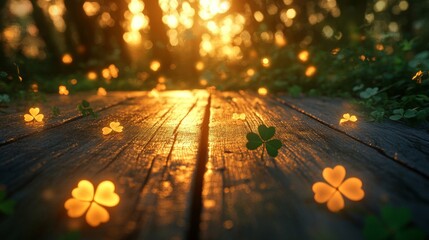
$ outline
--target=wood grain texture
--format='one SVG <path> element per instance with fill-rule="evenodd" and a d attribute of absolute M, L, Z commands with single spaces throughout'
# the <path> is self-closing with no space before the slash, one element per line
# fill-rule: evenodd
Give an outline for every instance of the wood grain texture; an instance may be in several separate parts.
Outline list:
<path fill-rule="evenodd" d="M 192 181 L 195 168 L 200 131 L 208 95 L 205 91 L 187 92 L 173 92 L 164 93 L 158 98 L 142 97 L 126 101 L 101 111 L 99 119 L 81 118 L 44 131 L 0 147 L 0 152 L 5 153 L 0 156 L 0 183 L 6 185 L 11 198 L 17 201 L 16 214 L 0 220 L 0 230 L 3 239 L 57 239 L 61 234 L 74 229 L 80 230 L 86 239 L 138 239 L 180 239 L 184 237 L 188 228 L 189 208 Z M 89 179 L 96 185 L 103 180 L 110 180 L 115 183 L 121 199 L 119 206 L 108 209 L 112 220 L 98 228 L 92 228 L 87 225 L 83 217 L 76 219 L 67 218 L 63 204 L 71 195 L 71 191 L 81 179 Z M 101 128 L 116 120 L 120 121 L 124 127 L 124 133 L 105 136 L 101 135 Z"/>
<path fill-rule="evenodd" d="M 85 239 L 225 239 L 362 239 L 363 220 L 366 215 L 377 212 L 386 204 L 407 207 L 412 211 L 414 223 L 429 232 L 429 178 L 422 173 L 429 169 L 422 163 L 418 172 L 365 141 L 342 129 L 338 129 L 297 107 L 291 107 L 271 96 L 264 97 L 244 92 L 209 92 L 202 91 L 167 91 L 154 98 L 143 92 L 117 96 L 109 100 L 83 94 L 70 99 L 55 97 L 65 107 L 64 118 L 56 120 L 48 119 L 44 126 L 36 130 L 22 123 L 20 113 L 0 115 L 0 120 L 16 132 L 0 129 L 0 138 L 5 132 L 11 136 L 0 139 L 14 139 L 0 143 L 0 184 L 6 186 L 8 197 L 17 202 L 16 211 L 12 216 L 0 215 L 0 239 L 56 239 L 69 231 L 78 230 Z M 94 229 L 88 225 L 83 217 L 72 219 L 67 216 L 64 204 L 81 179 L 88 179 L 96 186 L 103 180 L 113 181 L 121 200 L 118 206 L 108 209 L 111 220 Z M 311 187 L 315 182 L 322 181 L 322 169 L 342 164 L 347 170 L 347 177 L 359 177 L 363 181 L 366 197 L 360 202 L 346 201 L 346 208 L 339 213 L 330 213 L 325 205 L 316 204 Z M 251 131 L 255 132 L 261 123 L 276 127 L 276 137 L 284 144 L 276 158 L 265 157 L 261 160 L 261 149 L 250 151 L 246 149 L 246 134 Z M 100 118 L 80 117 L 74 106 L 85 97 L 100 113 Z M 100 130 L 112 121 L 119 121 L 124 127 L 124 132 L 103 136 Z M 233 113 L 246 113 L 246 120 L 232 119 Z M 425 147 L 421 147 L 420 156 L 426 156 Z M 370 133 L 373 125 L 367 124 L 365 129 Z M 410 153 L 414 152 L 413 146 L 408 145 Z M 406 144 L 400 148 L 406 150 Z"/>
<path fill-rule="evenodd" d="M 411 208 L 416 224 L 427 231 L 429 219 L 429 194 L 425 189 L 429 189 L 429 181 L 364 144 L 342 134 L 300 112 L 291 109 L 268 97 L 264 98 L 246 93 L 217 93 L 212 98 L 209 144 L 209 157 L 204 181 L 201 232 L 202 239 L 263 239 L 268 237 L 272 239 L 362 239 L 363 219 L 367 214 L 376 213 L 386 204 Z M 325 205 L 317 204 L 313 198 L 312 186 L 315 182 L 323 181 L 322 172 L 325 167 L 333 167 L 339 164 L 344 165 L 347 170 L 347 177 L 357 177 L 362 179 L 366 195 L 363 201 L 359 202 L 346 201 L 346 208 L 339 213 L 330 213 Z M 250 151 L 246 149 L 246 134 L 251 131 L 255 132 L 261 123 L 276 127 L 276 137 L 284 144 L 275 160 L 266 156 L 264 161 L 260 160 L 261 149 Z M 246 113 L 246 121 L 231 119 L 233 113 Z"/>
<path fill-rule="evenodd" d="M 407 126 L 401 123 L 388 120 L 380 123 L 367 121 L 365 115 L 361 113 L 357 107 L 342 99 L 320 98 L 293 98 L 280 96 L 284 104 L 291 107 L 312 117 L 336 130 L 340 131 L 379 150 L 391 158 L 420 173 L 429 178 L 429 133 L 427 129 L 415 127 Z M 339 124 L 339 121 L 344 113 L 350 113 L 358 117 L 358 122 L 354 124 Z"/>
<path fill-rule="evenodd" d="M 38 103 L 30 104 L 29 103 L 11 106 L 7 113 L 0 113 L 0 145 L 3 145 L 29 135 L 54 127 L 58 126 L 66 122 L 74 120 L 81 117 L 81 113 L 77 110 L 77 105 L 86 99 L 90 104 L 94 111 L 99 111 L 116 105 L 128 99 L 141 96 L 147 93 L 143 92 L 109 92 L 107 96 L 98 96 L 94 93 L 79 93 L 67 96 L 52 95 L 46 96 L 46 101 Z M 30 107 L 39 107 L 42 113 L 45 117 L 42 123 L 25 123 L 23 117 L 28 111 Z M 56 117 L 53 116 L 51 108 L 54 106 L 60 108 L 60 115 Z"/>

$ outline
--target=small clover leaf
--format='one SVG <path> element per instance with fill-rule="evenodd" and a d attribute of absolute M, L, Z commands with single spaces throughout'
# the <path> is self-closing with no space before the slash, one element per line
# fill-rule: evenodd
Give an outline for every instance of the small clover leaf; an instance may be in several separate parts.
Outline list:
<path fill-rule="evenodd" d="M 364 234 L 365 238 L 372 240 L 395 239 L 399 240 L 414 239 L 418 240 L 426 238 L 424 232 L 419 229 L 415 227 L 411 226 L 411 213 L 409 209 L 405 208 L 395 208 L 388 206 L 386 206 L 381 209 L 381 219 L 373 215 L 369 216 L 365 219 Z"/>
<path fill-rule="evenodd" d="M 359 94 L 361 98 L 366 99 L 372 98 L 371 97 L 376 95 L 378 92 L 378 88 L 376 87 L 374 88 L 367 88 Z"/>
<path fill-rule="evenodd" d="M 418 111 L 414 109 L 407 109 L 404 114 L 404 118 L 408 118 L 407 119 L 416 117 Z"/>
<path fill-rule="evenodd" d="M 77 108 L 81 113 L 84 116 L 92 116 L 93 118 L 97 118 L 98 116 L 98 114 L 94 112 L 92 108 L 91 107 L 89 102 L 85 100 L 82 100 L 81 104 L 78 105 Z"/>
<path fill-rule="evenodd" d="M 273 139 L 273 140 L 268 141 L 264 144 L 266 144 L 266 149 L 268 154 L 272 157 L 276 157 L 278 155 L 278 151 L 282 146 L 282 145 L 281 141 L 277 139 Z"/>
<path fill-rule="evenodd" d="M 274 157 L 278 156 L 278 151 L 282 146 L 282 144 L 280 140 L 276 139 L 271 139 L 275 134 L 275 128 L 273 127 L 268 127 L 264 125 L 259 125 L 258 130 L 259 135 L 255 133 L 251 132 L 246 135 L 246 137 L 248 141 L 246 145 L 246 147 L 250 150 L 254 150 L 258 148 L 262 145 L 264 145 L 264 148 L 262 150 L 261 159 L 263 159 L 264 151 L 264 149 L 266 149 L 269 156 Z"/>
<path fill-rule="evenodd" d="M 4 190 L 0 190 L 0 212 L 5 213 L 3 214 L 11 215 L 14 211 L 15 202 L 12 200 L 6 200 L 6 193 Z"/>
<path fill-rule="evenodd" d="M 248 141 L 246 145 L 246 147 L 250 150 L 254 150 L 261 146 L 263 143 L 263 142 L 260 137 L 255 133 L 251 132 L 249 133 L 248 133 L 246 137 Z"/>
<path fill-rule="evenodd" d="M 275 128 L 273 127 L 268 127 L 264 125 L 260 125 L 258 128 L 259 135 L 261 136 L 262 140 L 266 141 L 270 139 L 274 136 L 275 132 Z"/>

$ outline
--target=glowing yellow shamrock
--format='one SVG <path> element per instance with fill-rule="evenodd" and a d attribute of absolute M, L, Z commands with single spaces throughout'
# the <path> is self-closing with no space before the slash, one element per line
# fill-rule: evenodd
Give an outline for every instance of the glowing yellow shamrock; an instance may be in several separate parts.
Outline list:
<path fill-rule="evenodd" d="M 100 96 L 106 96 L 107 94 L 107 92 L 105 88 L 101 87 L 99 87 L 97 91 L 97 95 Z"/>
<path fill-rule="evenodd" d="M 60 85 L 59 88 L 59 94 L 62 95 L 69 95 L 69 92 L 66 86 L 62 85 Z"/>
<path fill-rule="evenodd" d="M 350 121 L 351 122 L 355 122 L 357 121 L 357 117 L 355 115 L 351 115 L 348 113 L 344 114 L 343 113 L 343 118 L 341 118 L 339 123 L 342 124 L 342 123 Z"/>
<path fill-rule="evenodd" d="M 39 114 L 40 110 L 40 109 L 36 107 L 37 108 L 30 108 L 29 111 L 30 114 L 25 114 L 24 117 L 25 122 L 29 122 L 34 121 L 41 122 L 43 120 L 44 116 L 43 114 Z"/>
<path fill-rule="evenodd" d="M 342 165 L 338 165 L 333 168 L 325 168 L 322 174 L 324 178 L 329 184 L 322 182 L 318 182 L 313 185 L 312 189 L 315 195 L 314 196 L 315 201 L 319 203 L 323 203 L 327 202 L 327 206 L 329 210 L 333 212 L 337 212 L 344 208 L 344 200 L 342 195 L 351 200 L 356 201 L 362 200 L 365 194 L 362 188 L 362 181 L 357 178 L 349 178 L 344 181 L 346 174 L 346 170 Z"/>
<path fill-rule="evenodd" d="M 233 118 L 235 120 L 245 120 L 246 116 L 244 113 L 238 114 L 240 113 L 233 113 L 232 119 Z"/>
<path fill-rule="evenodd" d="M 77 188 L 73 189 L 72 194 L 71 192 L 73 198 L 67 200 L 64 205 L 67 211 L 69 217 L 74 218 L 80 217 L 86 213 L 86 218 L 87 223 L 93 227 L 95 227 L 104 222 L 108 222 L 110 218 L 108 211 L 103 207 L 113 207 L 119 204 L 120 198 L 115 192 L 115 185 L 110 181 L 104 181 L 99 184 L 94 195 L 94 187 L 92 183 L 87 180 L 81 180 L 78 184 Z"/>
<path fill-rule="evenodd" d="M 107 135 L 111 133 L 113 131 L 118 132 L 122 132 L 123 130 L 123 126 L 121 126 L 119 122 L 111 122 L 109 126 L 111 127 L 105 127 L 102 129 L 103 135 Z"/>

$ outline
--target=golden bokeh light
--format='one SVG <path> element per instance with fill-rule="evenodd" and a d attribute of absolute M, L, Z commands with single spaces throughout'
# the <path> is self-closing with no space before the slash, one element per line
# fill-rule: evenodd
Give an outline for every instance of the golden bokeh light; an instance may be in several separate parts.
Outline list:
<path fill-rule="evenodd" d="M 150 69 L 155 72 L 159 70 L 161 67 L 161 63 L 157 60 L 153 60 L 150 64 Z"/>
<path fill-rule="evenodd" d="M 66 86 L 62 85 L 60 85 L 59 88 L 59 94 L 61 95 L 65 95 L 65 96 L 69 95 L 69 92 Z"/>
<path fill-rule="evenodd" d="M 264 87 L 260 87 L 258 90 L 258 94 L 261 96 L 266 96 L 268 93 L 268 89 Z"/>
<path fill-rule="evenodd" d="M 304 62 L 308 61 L 309 57 L 309 52 L 306 50 L 301 51 L 298 55 L 298 58 L 303 62 Z"/>
<path fill-rule="evenodd" d="M 255 71 L 253 68 L 249 68 L 248 70 L 247 68 L 246 74 L 250 77 L 254 76 L 256 72 Z"/>
<path fill-rule="evenodd" d="M 314 66 L 311 66 L 307 67 L 307 68 L 305 72 L 305 74 L 307 77 L 311 77 L 314 76 L 317 71 L 317 68 Z"/>
<path fill-rule="evenodd" d="M 203 62 L 202 61 L 198 61 L 195 66 L 196 70 L 201 71 L 203 70 L 205 66 Z"/>
<path fill-rule="evenodd" d="M 266 68 L 270 67 L 271 63 L 269 58 L 265 57 L 263 58 L 262 58 L 261 62 L 262 66 Z"/>
<path fill-rule="evenodd" d="M 101 87 L 100 86 L 97 90 L 97 95 L 100 96 L 106 96 L 107 94 L 107 92 L 105 88 Z"/>
<path fill-rule="evenodd" d="M 73 59 L 71 55 L 67 53 L 68 54 L 64 54 L 62 57 L 62 62 L 65 64 L 71 64 L 73 61 Z"/>
<path fill-rule="evenodd" d="M 95 1 L 87 1 L 83 4 L 83 8 L 87 16 L 94 16 L 99 12 L 100 8 L 101 7 L 99 3 Z"/>
<path fill-rule="evenodd" d="M 96 72 L 94 71 L 89 71 L 87 74 L 87 76 L 88 80 L 92 80 L 90 81 L 96 80 L 98 76 Z"/>

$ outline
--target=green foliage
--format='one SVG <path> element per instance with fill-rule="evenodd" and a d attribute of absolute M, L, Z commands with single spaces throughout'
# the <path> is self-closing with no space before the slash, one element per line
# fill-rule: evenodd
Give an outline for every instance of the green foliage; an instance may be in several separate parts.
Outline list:
<path fill-rule="evenodd" d="M 52 106 L 51 108 L 52 114 L 54 117 L 58 117 L 61 113 L 59 108 L 56 106 Z"/>
<path fill-rule="evenodd" d="M 419 229 L 411 225 L 411 213 L 409 209 L 405 208 L 394 208 L 390 206 L 386 206 L 381 209 L 381 216 L 379 217 L 373 215 L 369 216 L 365 219 L 364 234 L 365 238 L 369 240 L 383 240 L 387 239 L 404 240 L 410 239 L 417 240 L 425 238 L 424 233 Z"/>
<path fill-rule="evenodd" d="M 59 237 L 59 240 L 77 240 L 81 239 L 81 235 L 79 231 L 71 231 L 69 232 L 68 232 L 64 234 Z"/>
<path fill-rule="evenodd" d="M 7 200 L 6 197 L 6 193 L 4 190 L 0 190 L 0 212 L 5 213 L 3 214 L 11 215 L 14 211 L 15 202 L 12 200 Z"/>
<path fill-rule="evenodd" d="M 93 118 L 97 118 L 98 116 L 99 115 L 95 112 L 93 110 L 91 107 L 89 102 L 85 100 L 82 100 L 81 104 L 78 105 L 77 108 L 85 118 L 87 116 L 92 116 Z"/>
<path fill-rule="evenodd" d="M 262 150 L 261 159 L 263 159 L 264 151 L 264 149 L 266 149 L 269 156 L 274 157 L 278 156 L 278 151 L 282 146 L 282 144 L 280 140 L 276 139 L 271 139 L 275 134 L 275 128 L 273 127 L 268 127 L 264 125 L 259 125 L 258 130 L 259 135 L 255 133 L 251 132 L 246 135 L 246 137 L 248 141 L 246 145 L 246 147 L 250 150 L 254 150 L 258 148 L 262 145 L 264 145 L 263 149 Z"/>
<path fill-rule="evenodd" d="M 257 73 L 246 79 L 247 86 L 256 89 L 262 86 L 267 87 L 272 92 L 286 92 L 293 96 L 299 96 L 305 94 L 312 96 L 322 95 L 354 98 L 371 120 L 378 121 L 389 118 L 398 121 L 405 121 L 411 123 L 417 123 L 429 120 L 429 51 L 417 51 L 414 45 L 414 41 L 400 41 L 389 36 L 377 41 L 368 36 L 357 45 L 351 45 L 330 50 L 322 49 L 322 46 L 316 46 L 306 49 L 309 53 L 309 59 L 304 62 L 297 57 L 303 49 L 293 45 L 288 45 L 282 48 L 274 46 L 267 52 L 267 46 L 259 48 L 260 56 L 267 56 L 273 64 L 268 68 L 261 66 L 259 58 L 249 60 L 249 64 Z M 315 66 L 317 70 L 313 76 L 305 76 L 306 69 L 311 66 Z M 242 88 L 242 82 L 237 83 L 236 88 Z M 398 109 L 404 109 L 403 113 L 399 114 Z"/>

